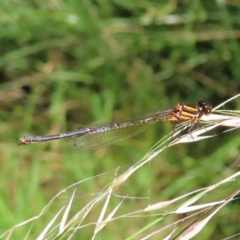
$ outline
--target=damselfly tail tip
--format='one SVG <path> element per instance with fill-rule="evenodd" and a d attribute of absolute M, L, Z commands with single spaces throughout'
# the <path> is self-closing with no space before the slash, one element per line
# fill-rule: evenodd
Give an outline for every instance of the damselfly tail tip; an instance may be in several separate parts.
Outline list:
<path fill-rule="evenodd" d="M 24 145 L 29 144 L 25 141 L 25 137 L 21 138 L 20 137 L 18 145 Z"/>

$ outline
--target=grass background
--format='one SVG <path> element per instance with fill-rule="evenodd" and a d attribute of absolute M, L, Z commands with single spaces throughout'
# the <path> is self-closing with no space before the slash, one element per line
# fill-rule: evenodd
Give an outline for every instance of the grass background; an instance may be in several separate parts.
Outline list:
<path fill-rule="evenodd" d="M 171 125 L 167 123 L 157 124 L 138 137 L 107 147 L 86 151 L 77 150 L 62 141 L 25 146 L 17 146 L 19 137 L 26 135 L 46 135 L 75 129 L 85 125 L 110 122 L 116 119 L 128 119 L 161 109 L 168 109 L 180 102 L 196 104 L 199 99 L 204 99 L 214 106 L 240 92 L 240 47 L 239 43 L 240 31 L 240 4 L 238 0 L 212 1 L 134 1 L 120 0 L 108 1 L 104 0 L 88 1 L 9 1 L 0 1 L 0 102 L 0 162 L 1 166 L 0 229 L 2 233 L 16 224 L 38 214 L 45 205 L 62 189 L 78 181 L 106 172 L 103 176 L 94 178 L 78 186 L 72 210 L 73 214 L 86 203 L 112 179 L 141 158 L 153 144 L 171 130 Z M 238 170 L 239 146 L 239 133 L 235 131 L 206 141 L 179 145 L 167 150 L 157 157 L 148 165 L 143 167 L 129 179 L 117 193 L 122 196 L 130 195 L 134 199 L 126 199 L 120 213 L 128 213 L 159 201 L 164 201 L 216 182 Z M 235 201 L 221 210 L 199 236 L 199 239 L 220 239 L 239 233 L 239 202 Z M 108 239 L 114 235 L 114 239 L 123 239 L 155 219 L 155 217 L 142 216 L 138 218 L 118 220 L 112 223 L 98 235 L 97 239 Z M 44 216 L 34 223 L 29 239 L 34 239 L 63 205 L 69 202 L 73 189 L 56 201 Z M 77 233 L 74 239 L 87 239 L 91 237 L 94 226 L 88 226 Z M 213 196 L 206 196 L 206 201 L 213 197 L 217 199 L 226 193 L 236 188 L 237 182 L 227 186 Z M 31 225 L 16 229 L 13 239 L 22 239 Z M 227 109 L 239 109 L 240 101 L 237 99 L 227 105 Z M 95 222 L 99 213 L 97 208 L 95 213 L 89 216 L 89 222 Z M 150 232 L 173 221 L 170 217 L 162 225 L 153 227 Z M 113 207 L 120 199 L 113 197 Z"/>

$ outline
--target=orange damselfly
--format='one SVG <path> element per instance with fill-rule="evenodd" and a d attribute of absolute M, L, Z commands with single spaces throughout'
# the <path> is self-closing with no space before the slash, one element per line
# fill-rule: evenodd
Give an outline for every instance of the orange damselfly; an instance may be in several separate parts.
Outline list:
<path fill-rule="evenodd" d="M 163 111 L 158 111 L 144 116 L 137 119 L 128 121 L 114 122 L 109 124 L 97 126 L 88 127 L 84 127 L 77 130 L 58 134 L 43 136 L 25 136 L 20 138 L 19 145 L 22 145 L 34 143 L 54 140 L 65 139 L 72 142 L 75 147 L 85 148 L 89 148 L 109 144 L 135 135 L 142 130 L 144 126 L 153 123 L 160 121 L 184 121 L 178 125 L 192 122 L 188 132 L 190 132 L 194 125 L 199 123 L 200 120 L 203 115 L 211 115 L 211 109 L 204 100 L 200 100 L 196 106 L 190 106 L 185 104 L 179 103 L 172 109 Z"/>

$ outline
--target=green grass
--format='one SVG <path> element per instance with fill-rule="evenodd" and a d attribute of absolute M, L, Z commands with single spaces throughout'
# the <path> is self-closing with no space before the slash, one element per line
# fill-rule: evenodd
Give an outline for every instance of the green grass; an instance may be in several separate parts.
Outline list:
<path fill-rule="evenodd" d="M 0 226 L 1 234 L 17 224 L 38 215 L 41 211 L 58 192 L 79 181 L 85 181 L 70 189 L 57 198 L 45 214 L 35 221 L 27 239 L 35 239 L 63 206 L 67 206 L 75 189 L 75 195 L 70 210 L 70 216 L 74 216 L 85 204 L 90 203 L 103 188 L 140 160 L 156 142 L 171 131 L 171 124 L 159 123 L 148 129 L 138 137 L 120 142 L 112 146 L 85 151 L 75 149 L 64 141 L 23 146 L 17 146 L 19 137 L 26 135 L 45 135 L 76 129 L 85 125 L 109 122 L 115 119 L 129 119 L 160 109 L 168 109 L 180 102 L 196 104 L 199 99 L 204 99 L 214 106 L 239 93 L 240 72 L 239 67 L 239 12 L 240 4 L 236 1 L 181 1 L 79 1 L 74 0 L 62 2 L 52 1 L 47 3 L 39 1 L 4 1 L 0 3 L 0 54 L 0 97 L 1 101 L 0 116 L 1 171 Z M 143 209 L 151 204 L 172 199 L 203 187 L 207 187 L 224 179 L 238 171 L 239 143 L 239 135 L 237 130 L 213 138 L 192 143 L 176 145 L 164 151 L 149 163 L 139 169 L 114 193 L 123 197 L 127 196 L 116 215 L 120 216 Z M 221 239 L 239 233 L 239 203 L 234 201 L 225 206 L 213 217 L 199 234 L 199 239 Z M 99 232 L 96 239 L 108 239 L 114 235 L 115 239 L 125 239 L 159 218 L 141 213 L 141 217 L 123 218 L 112 222 Z M 238 178 L 236 181 L 222 186 L 216 193 L 206 194 L 204 202 L 219 201 L 238 189 Z M 138 239 L 186 216 L 173 214 L 135 238 Z M 73 238 L 91 239 L 95 226 L 91 225 L 77 231 Z M 15 229 L 10 239 L 22 239 L 26 236 L 31 224 Z M 88 217 L 85 223 L 96 223 L 103 206 L 102 202 Z M 240 109 L 239 99 L 237 98 L 222 107 L 226 109 Z M 108 209 L 109 214 L 122 199 L 112 196 Z M 174 226 L 159 235 L 156 239 L 162 238 L 177 226 Z M 223 129 L 214 129 L 214 135 Z M 182 229 L 184 225 L 176 225 Z M 103 173 L 100 177 L 93 177 Z"/>

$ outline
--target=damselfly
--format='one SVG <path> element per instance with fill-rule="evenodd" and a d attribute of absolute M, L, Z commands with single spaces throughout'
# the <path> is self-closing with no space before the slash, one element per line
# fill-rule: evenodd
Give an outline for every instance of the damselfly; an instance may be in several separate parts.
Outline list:
<path fill-rule="evenodd" d="M 19 145 L 22 145 L 40 142 L 62 139 L 66 139 L 67 141 L 71 141 L 75 147 L 85 148 L 89 148 L 104 145 L 110 144 L 132 136 L 143 130 L 146 125 L 160 121 L 183 121 L 182 123 L 175 125 L 178 126 L 187 123 L 192 123 L 188 130 L 189 133 L 195 124 L 198 124 L 202 116 L 211 114 L 211 108 L 206 104 L 204 100 L 200 100 L 196 106 L 191 106 L 179 103 L 172 109 L 163 111 L 158 111 L 139 118 L 135 120 L 116 122 L 104 125 L 88 127 L 84 127 L 77 130 L 53 135 L 43 136 L 25 136 L 20 138 Z"/>

